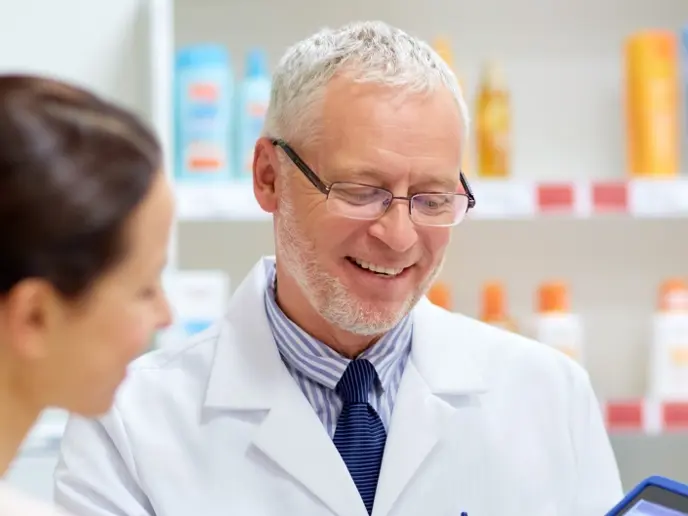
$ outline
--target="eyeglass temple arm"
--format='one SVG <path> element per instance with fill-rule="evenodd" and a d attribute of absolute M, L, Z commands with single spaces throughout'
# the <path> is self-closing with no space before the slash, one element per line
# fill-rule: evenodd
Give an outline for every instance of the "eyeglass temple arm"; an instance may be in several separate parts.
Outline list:
<path fill-rule="evenodd" d="M 317 189 L 323 194 L 328 195 L 329 193 L 329 187 L 323 183 L 311 169 L 286 142 L 280 139 L 272 139 L 271 141 L 274 146 L 280 147 L 294 164 L 306 177 L 312 184 Z"/>
<path fill-rule="evenodd" d="M 464 173 L 460 170 L 460 182 L 468 198 L 468 209 L 471 209 L 475 207 L 476 201 L 471 188 L 470 187 L 468 182 L 465 177 Z"/>

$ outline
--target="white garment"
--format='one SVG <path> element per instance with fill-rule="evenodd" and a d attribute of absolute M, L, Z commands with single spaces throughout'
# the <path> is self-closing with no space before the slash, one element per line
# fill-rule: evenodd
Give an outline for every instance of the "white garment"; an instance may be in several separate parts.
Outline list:
<path fill-rule="evenodd" d="M 98 422 L 74 418 L 68 424 L 56 476 L 56 500 L 78 516 L 368 516 L 345 465 L 319 419 L 280 359 L 265 314 L 266 263 L 257 264 L 233 295 L 226 320 L 178 347 L 158 351 L 138 359 L 118 396 L 115 408 Z M 459 516 L 463 510 L 472 516 L 601 516 L 623 497 L 622 488 L 609 440 L 586 372 L 566 356 L 546 346 L 440 308 L 423 299 L 414 310 L 413 344 L 394 407 L 374 508 L 373 516 Z"/>
<path fill-rule="evenodd" d="M 0 481 L 0 516 L 69 516 L 51 505 L 40 502 L 28 496 L 4 482 Z"/>

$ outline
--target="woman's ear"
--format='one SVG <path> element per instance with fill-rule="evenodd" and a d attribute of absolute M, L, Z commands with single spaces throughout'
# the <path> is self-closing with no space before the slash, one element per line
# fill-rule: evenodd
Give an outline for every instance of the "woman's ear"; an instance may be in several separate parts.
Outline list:
<path fill-rule="evenodd" d="M 22 357 L 30 359 L 42 358 L 49 352 L 51 324 L 57 315 L 55 311 L 57 302 L 55 293 L 53 288 L 45 282 L 40 280 L 24 280 L 14 287 L 3 301 L 0 316 L 4 319 L 3 324 L 7 332 L 7 339 L 14 352 Z"/>

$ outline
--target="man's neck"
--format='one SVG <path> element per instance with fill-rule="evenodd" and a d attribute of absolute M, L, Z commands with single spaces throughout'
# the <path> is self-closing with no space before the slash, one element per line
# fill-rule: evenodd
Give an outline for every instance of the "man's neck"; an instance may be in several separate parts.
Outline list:
<path fill-rule="evenodd" d="M 355 358 L 378 341 L 381 336 L 362 336 L 334 327 L 322 318 L 305 299 L 296 299 L 286 295 L 283 291 L 288 291 L 295 296 L 303 296 L 291 279 L 284 278 L 278 274 L 279 284 L 283 286 L 275 291 L 275 301 L 287 317 L 312 337 L 326 345 L 344 357 L 351 359 Z"/>
<path fill-rule="evenodd" d="M 19 449 L 31 428 L 39 417 L 41 410 L 22 399 L 12 388 L 12 384 L 5 372 L 0 368 L 0 477 L 4 476 L 14 459 Z"/>

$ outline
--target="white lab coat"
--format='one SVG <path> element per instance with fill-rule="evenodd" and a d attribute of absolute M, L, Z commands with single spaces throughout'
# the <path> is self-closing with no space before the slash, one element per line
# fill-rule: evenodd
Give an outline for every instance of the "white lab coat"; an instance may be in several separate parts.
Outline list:
<path fill-rule="evenodd" d="M 265 264 L 259 262 L 233 295 L 226 320 L 183 345 L 150 354 L 136 361 L 111 413 L 96 422 L 74 418 L 68 425 L 56 474 L 56 500 L 78 516 L 366 516 L 366 510 L 344 464 L 322 424 L 281 361 L 264 312 Z M 618 471 L 596 400 L 584 370 L 562 354 L 543 345 L 444 310 L 423 299 L 414 311 L 413 345 L 395 403 L 373 512 L 375 516 L 459 516 L 463 510 L 472 516 L 601 516 L 623 496 Z"/>

